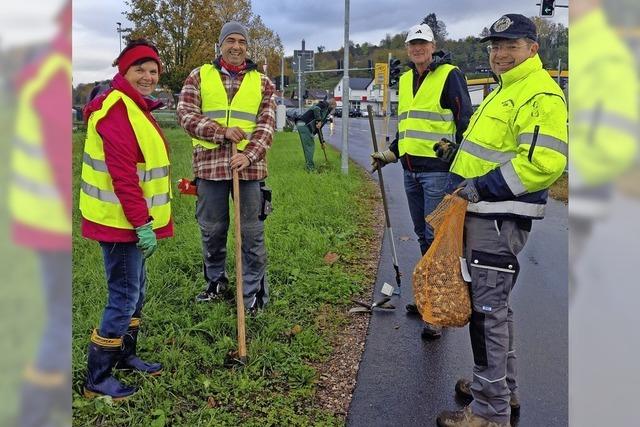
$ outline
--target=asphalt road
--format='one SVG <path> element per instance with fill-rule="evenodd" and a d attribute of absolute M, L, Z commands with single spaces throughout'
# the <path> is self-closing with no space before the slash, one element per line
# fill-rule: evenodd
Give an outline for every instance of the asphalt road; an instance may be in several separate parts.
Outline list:
<path fill-rule="evenodd" d="M 463 407 L 454 397 L 454 384 L 460 376 L 472 377 L 472 357 L 467 327 L 445 330 L 441 339 L 434 341 L 423 341 L 420 336 L 423 324 L 419 318 L 406 316 L 404 306 L 412 300 L 411 273 L 420 256 L 419 246 L 414 234 L 403 187 L 401 164 L 384 167 L 384 177 L 400 269 L 403 273 L 401 297 L 393 297 L 392 303 L 398 308 L 394 311 L 376 311 L 372 316 L 367 334 L 365 350 L 358 370 L 357 382 L 347 420 L 347 426 L 434 426 L 437 414 L 442 410 Z M 521 272 L 511 298 L 515 315 L 516 343 L 522 411 L 518 426 L 566 426 L 568 422 L 568 362 L 567 209 L 564 204 L 550 199 L 545 220 L 535 222 L 527 244 L 520 256 Z M 349 126 L 349 157 L 368 169 L 372 148 L 368 118 L 351 118 Z M 377 300 L 383 282 L 396 284 L 389 242 L 384 241 L 374 294 Z M 342 120 L 337 118 L 334 136 L 325 131 L 327 142 L 341 150 Z M 376 120 L 379 144 L 384 141 L 381 120 Z M 392 139 L 396 130 L 393 120 L 390 133 Z"/>

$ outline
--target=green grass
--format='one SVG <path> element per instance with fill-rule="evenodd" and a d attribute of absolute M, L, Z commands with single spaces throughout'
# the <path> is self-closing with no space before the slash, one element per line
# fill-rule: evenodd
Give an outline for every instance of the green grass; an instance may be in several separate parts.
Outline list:
<path fill-rule="evenodd" d="M 148 261 L 148 291 L 140 342 L 140 355 L 163 363 L 166 371 L 158 379 L 129 374 L 121 378 L 140 387 L 140 391 L 127 402 L 114 404 L 105 399 L 87 400 L 79 395 L 86 367 L 86 350 L 91 329 L 98 324 L 106 297 L 106 285 L 98 244 L 80 237 L 78 211 L 74 212 L 73 337 L 74 425 L 126 426 L 271 426 L 342 425 L 344 420 L 313 406 L 317 373 L 311 364 L 321 362 L 331 353 L 331 338 L 346 320 L 333 306 L 345 307 L 349 298 L 371 280 L 358 260 L 374 235 L 371 227 L 376 196 L 375 188 L 362 171 L 353 166 L 349 176 L 341 175 L 338 152 L 329 152 L 330 165 L 317 173 L 306 174 L 299 139 L 296 133 L 277 134 L 268 158 L 270 175 L 266 183 L 273 189 L 274 211 L 265 222 L 271 304 L 260 316 L 246 321 L 249 363 L 243 370 L 223 368 L 223 360 L 228 351 L 236 348 L 236 328 L 235 307 L 227 303 L 196 304 L 193 299 L 203 286 L 200 235 L 194 216 L 194 197 L 176 195 L 172 202 L 175 224 L 175 238 L 161 241 L 158 251 Z M 191 142 L 180 129 L 167 129 L 166 134 L 171 146 L 173 180 L 191 176 Z M 83 134 L 74 135 L 74 177 L 79 177 Z M 233 241 L 229 238 L 227 270 L 234 283 Z M 341 259 L 331 266 L 323 263 L 323 256 L 330 251 L 338 253 Z M 320 148 L 316 152 L 316 165 L 325 164 Z M 298 324 L 303 329 L 295 335 L 288 332 Z"/>

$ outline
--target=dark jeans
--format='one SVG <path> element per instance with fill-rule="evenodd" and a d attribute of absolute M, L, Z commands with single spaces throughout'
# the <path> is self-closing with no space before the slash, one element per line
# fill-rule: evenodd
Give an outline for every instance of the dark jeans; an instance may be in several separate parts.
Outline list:
<path fill-rule="evenodd" d="M 267 257 L 264 236 L 264 222 L 259 219 L 263 202 L 260 181 L 248 181 L 240 180 L 242 254 L 244 303 L 247 308 L 266 305 L 269 297 L 266 276 L 266 269 Z M 196 209 L 196 216 L 201 230 L 203 249 L 205 279 L 210 285 L 225 276 L 227 235 L 230 221 L 229 214 L 229 198 L 232 191 L 232 180 L 216 181 L 199 179 L 197 188 L 198 194 Z"/>
<path fill-rule="evenodd" d="M 36 365 L 37 371 L 71 372 L 71 253 L 67 251 L 38 251 L 42 281 L 46 299 L 46 322 L 43 335 L 40 341 Z"/>
<path fill-rule="evenodd" d="M 434 239 L 433 228 L 426 222 L 425 217 L 431 213 L 443 199 L 446 190 L 449 183 L 449 172 L 411 172 L 404 169 L 404 183 L 410 212 L 414 227 L 414 231 L 418 238 L 422 255 L 426 252 Z"/>
<path fill-rule="evenodd" d="M 141 317 L 141 313 L 144 302 L 146 278 L 144 256 L 135 243 L 112 243 L 100 242 L 102 250 L 108 287 L 108 301 L 104 310 L 99 332 L 102 337 L 109 338 L 115 338 L 123 336 L 128 328 L 132 317 Z"/>

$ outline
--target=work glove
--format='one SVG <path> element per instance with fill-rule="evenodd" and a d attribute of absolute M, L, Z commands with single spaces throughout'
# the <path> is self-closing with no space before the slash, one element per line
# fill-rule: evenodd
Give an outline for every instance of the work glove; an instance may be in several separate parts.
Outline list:
<path fill-rule="evenodd" d="M 371 164 L 372 168 L 372 173 L 378 170 L 379 165 L 382 167 L 389 163 L 393 163 L 397 162 L 397 158 L 391 150 L 387 149 L 387 150 L 380 152 L 375 152 L 371 154 L 372 160 Z"/>
<path fill-rule="evenodd" d="M 136 236 L 137 234 L 138 240 L 137 247 L 142 251 L 145 259 L 151 256 L 155 251 L 157 247 L 157 241 L 155 233 L 152 228 L 152 221 L 139 227 L 135 228 Z"/>
<path fill-rule="evenodd" d="M 474 179 L 466 179 L 460 183 L 454 193 L 458 196 L 467 200 L 472 203 L 478 203 L 481 199 L 476 187 Z"/>
<path fill-rule="evenodd" d="M 445 138 L 443 138 L 434 145 L 434 150 L 438 158 L 447 163 L 451 163 L 455 157 L 459 146 L 458 144 L 449 140 Z"/>

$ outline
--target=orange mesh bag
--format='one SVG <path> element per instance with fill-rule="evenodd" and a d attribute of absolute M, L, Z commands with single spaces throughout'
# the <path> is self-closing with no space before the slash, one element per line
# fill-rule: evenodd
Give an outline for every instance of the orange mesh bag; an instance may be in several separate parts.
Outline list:
<path fill-rule="evenodd" d="M 427 252 L 421 259 L 416 266 L 413 273 L 413 287 L 416 304 L 422 316 L 423 320 L 431 324 L 447 327 L 461 327 L 468 323 L 471 313 L 471 304 L 468 286 L 462 277 L 460 261 L 463 251 L 463 239 L 464 221 L 468 202 L 464 199 L 454 195 L 446 195 L 442 201 L 432 213 L 425 219 L 434 229 L 434 240 Z"/>

